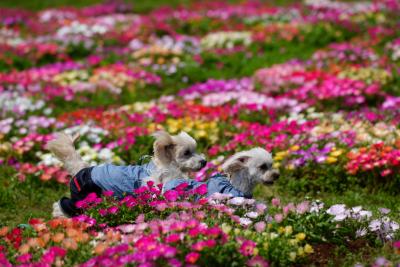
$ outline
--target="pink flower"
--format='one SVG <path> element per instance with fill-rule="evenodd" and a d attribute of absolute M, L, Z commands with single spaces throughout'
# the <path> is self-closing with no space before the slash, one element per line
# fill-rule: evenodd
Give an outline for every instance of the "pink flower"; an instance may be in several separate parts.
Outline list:
<path fill-rule="evenodd" d="M 266 227 L 266 223 L 262 221 L 258 222 L 254 225 L 255 230 L 259 233 L 263 232 L 264 231 Z"/>
<path fill-rule="evenodd" d="M 279 207 L 280 205 L 280 199 L 278 198 L 273 198 L 271 202 L 272 205 L 276 207 Z"/>
<path fill-rule="evenodd" d="M 17 258 L 16 260 L 21 263 L 27 263 L 32 259 L 32 255 L 30 253 L 27 253 L 23 254 L 18 257 Z"/>
<path fill-rule="evenodd" d="M 207 194 L 207 185 L 205 184 L 201 184 L 203 185 L 198 186 L 195 190 L 196 193 L 200 195 L 204 195 Z"/>
<path fill-rule="evenodd" d="M 283 209 L 283 213 L 285 214 L 287 214 L 291 211 L 294 211 L 295 209 L 295 207 L 293 203 L 291 203 L 287 204 Z"/>
<path fill-rule="evenodd" d="M 171 259 L 168 261 L 168 265 L 171 267 L 180 267 L 182 266 L 181 262 L 177 259 L 173 258 L 175 259 Z"/>
<path fill-rule="evenodd" d="M 283 221 L 283 214 L 275 214 L 274 218 L 277 223 L 279 223 Z"/>
<path fill-rule="evenodd" d="M 98 211 L 101 217 L 102 216 L 103 217 L 107 215 L 108 213 L 107 209 L 99 209 L 99 211 Z"/>
<path fill-rule="evenodd" d="M 255 246 L 256 248 L 256 243 L 253 241 L 249 240 L 245 240 L 242 244 L 240 248 L 240 253 L 244 255 L 245 256 L 249 256 L 253 255 L 254 251 Z"/>
<path fill-rule="evenodd" d="M 247 266 L 252 267 L 269 267 L 269 266 L 268 262 L 264 260 L 261 256 L 256 256 L 254 257 L 247 262 Z"/>
<path fill-rule="evenodd" d="M 104 196 L 109 197 L 113 196 L 114 192 L 112 191 L 104 191 L 103 194 Z"/>
<path fill-rule="evenodd" d="M 267 207 L 266 205 L 262 203 L 258 203 L 257 205 L 256 203 L 256 210 L 259 214 L 263 214 L 267 208 Z"/>
<path fill-rule="evenodd" d="M 187 263 L 191 263 L 192 264 L 196 263 L 198 259 L 200 256 L 200 254 L 196 252 L 191 252 L 187 254 L 185 258 L 185 260 Z"/>
<path fill-rule="evenodd" d="M 308 201 L 305 201 L 301 202 L 301 203 L 297 205 L 296 210 L 298 214 L 303 214 L 309 210 L 309 203 Z"/>
<path fill-rule="evenodd" d="M 177 191 L 173 190 L 170 190 L 164 193 L 164 197 L 169 201 L 172 202 L 177 200 L 179 196 L 179 193 Z"/>
<path fill-rule="evenodd" d="M 168 243 L 174 243 L 179 241 L 180 239 L 180 235 L 175 233 L 173 234 L 171 234 L 165 238 L 165 241 Z"/>
<path fill-rule="evenodd" d="M 107 209 L 108 213 L 112 214 L 116 214 L 118 212 L 119 208 L 117 206 L 113 206 Z"/>

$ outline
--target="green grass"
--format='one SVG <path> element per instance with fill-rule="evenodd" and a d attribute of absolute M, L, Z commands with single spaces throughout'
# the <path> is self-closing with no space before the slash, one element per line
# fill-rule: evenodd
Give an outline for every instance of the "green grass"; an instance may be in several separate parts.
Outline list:
<path fill-rule="evenodd" d="M 7 225 L 14 226 L 20 223 L 24 223 L 28 222 L 30 218 L 44 218 L 48 219 L 51 217 L 52 203 L 56 201 L 69 190 L 66 185 L 56 183 L 53 181 L 43 182 L 36 176 L 35 178 L 30 177 L 24 182 L 19 181 L 14 170 L 10 167 L 0 166 L 0 226 Z"/>

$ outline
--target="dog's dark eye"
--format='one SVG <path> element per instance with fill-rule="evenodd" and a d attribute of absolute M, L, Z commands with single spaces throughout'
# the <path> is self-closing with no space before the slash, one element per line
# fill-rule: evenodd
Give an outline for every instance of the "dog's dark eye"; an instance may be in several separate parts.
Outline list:
<path fill-rule="evenodd" d="M 262 164 L 259 168 L 263 171 L 265 171 L 269 169 L 269 168 L 268 164 L 264 163 L 266 164 Z"/>
<path fill-rule="evenodd" d="M 190 150 L 186 150 L 183 155 L 186 156 L 190 156 L 192 154 Z"/>

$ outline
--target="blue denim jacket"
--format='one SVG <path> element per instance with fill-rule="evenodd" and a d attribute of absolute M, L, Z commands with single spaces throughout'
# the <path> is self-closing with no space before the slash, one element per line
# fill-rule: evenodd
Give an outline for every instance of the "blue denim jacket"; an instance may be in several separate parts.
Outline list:
<path fill-rule="evenodd" d="M 191 190 L 196 188 L 203 184 L 207 184 L 207 197 L 208 197 L 215 193 L 228 194 L 232 195 L 234 197 L 239 197 L 252 198 L 252 195 L 245 194 L 241 191 L 235 188 L 229 181 L 226 176 L 220 174 L 216 174 L 210 178 L 205 182 L 200 182 L 190 179 L 176 179 L 169 181 L 164 185 L 163 190 L 166 191 L 171 190 L 183 183 L 187 183 L 188 185 L 187 190 Z"/>
<path fill-rule="evenodd" d="M 91 173 L 91 177 L 94 183 L 104 191 L 112 191 L 117 198 L 122 198 L 126 194 L 133 194 L 134 190 L 142 186 L 143 179 L 150 177 L 152 170 L 156 168 L 153 162 L 149 162 L 148 164 L 138 165 L 119 166 L 111 164 L 104 164 L 93 167 Z M 182 183 L 188 183 L 187 191 L 188 190 L 194 189 L 203 184 L 207 184 L 207 197 L 217 192 L 224 194 L 230 194 L 234 197 L 242 197 L 251 198 L 251 195 L 246 195 L 239 190 L 233 187 L 226 177 L 221 174 L 218 174 L 213 176 L 205 182 L 200 182 L 190 179 L 176 179 L 169 181 L 164 185 L 163 190 L 164 192 L 175 188 Z"/>
<path fill-rule="evenodd" d="M 137 165 L 119 166 L 111 164 L 103 164 L 93 167 L 91 174 L 91 177 L 94 183 L 98 186 L 104 191 L 110 191 L 114 192 L 114 196 L 121 198 L 126 194 L 133 194 L 134 189 L 137 189 L 142 186 L 142 180 L 151 176 L 151 173 L 155 166 L 153 162 L 149 162 L 149 163 L 141 165 Z"/>

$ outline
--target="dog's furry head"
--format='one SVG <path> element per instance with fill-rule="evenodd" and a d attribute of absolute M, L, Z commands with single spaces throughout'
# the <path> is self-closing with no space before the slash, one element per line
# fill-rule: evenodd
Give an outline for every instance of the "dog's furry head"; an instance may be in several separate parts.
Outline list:
<path fill-rule="evenodd" d="M 264 149 L 260 148 L 254 148 L 246 151 L 239 152 L 228 158 L 222 166 L 223 171 L 229 176 L 233 185 L 244 192 L 251 193 L 255 186 L 260 183 L 267 184 L 272 184 L 275 180 L 279 178 L 279 171 L 272 168 L 273 162 L 271 154 Z"/>
<path fill-rule="evenodd" d="M 207 162 L 204 155 L 196 152 L 197 143 L 190 135 L 185 132 L 182 132 L 177 135 L 172 136 L 164 131 L 159 131 L 152 134 L 156 139 L 153 146 L 154 150 L 154 161 L 158 168 L 169 168 L 172 166 L 177 168 L 181 171 L 185 173 L 194 171 L 198 171 L 204 167 Z"/>

